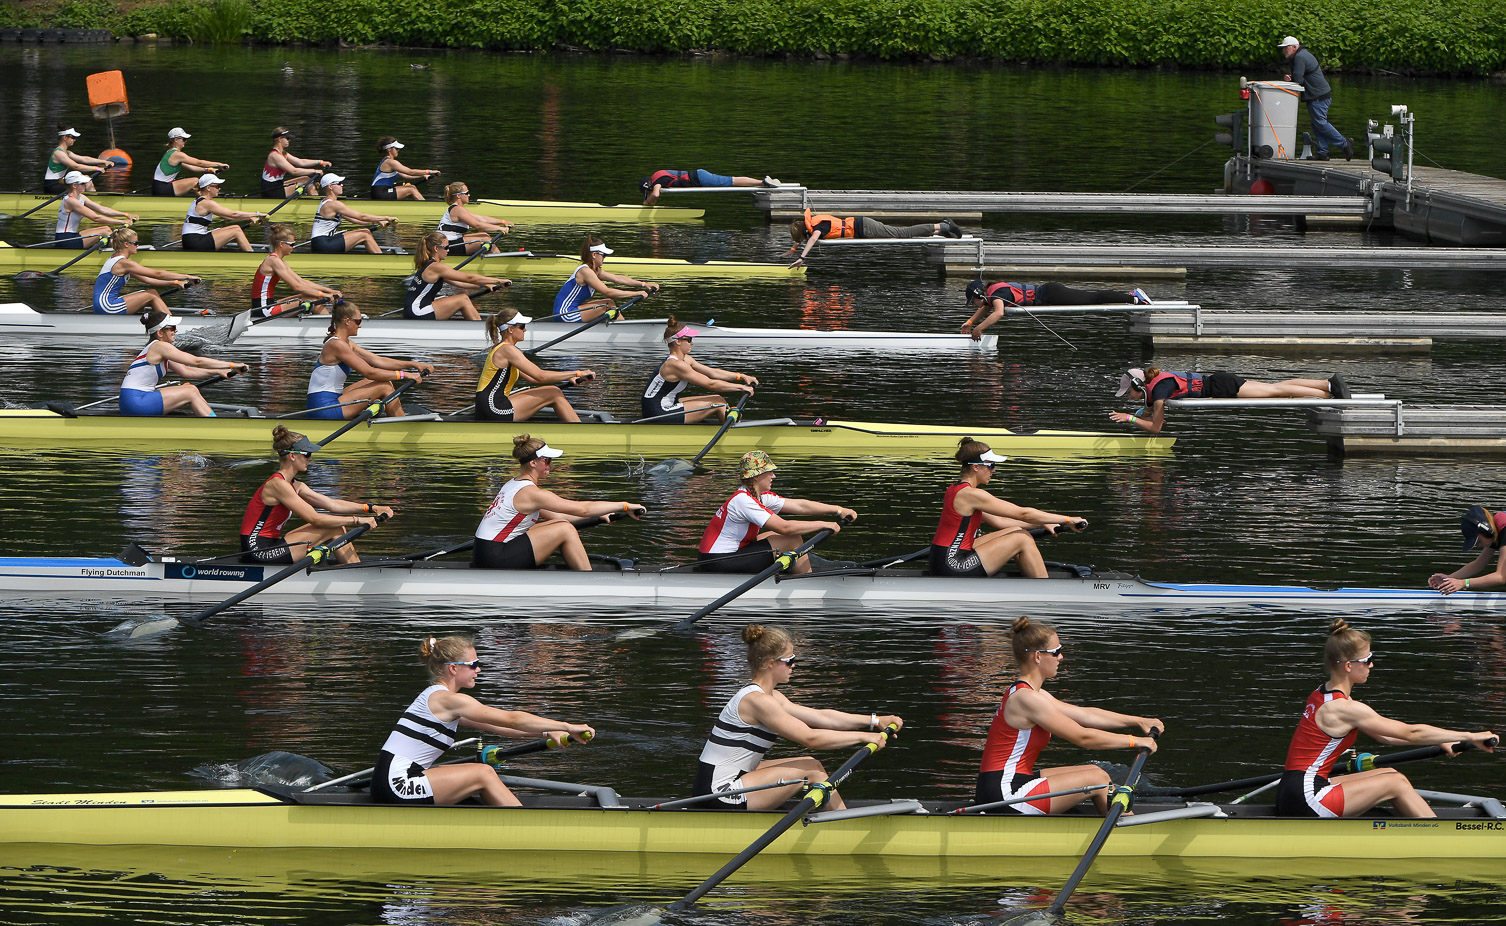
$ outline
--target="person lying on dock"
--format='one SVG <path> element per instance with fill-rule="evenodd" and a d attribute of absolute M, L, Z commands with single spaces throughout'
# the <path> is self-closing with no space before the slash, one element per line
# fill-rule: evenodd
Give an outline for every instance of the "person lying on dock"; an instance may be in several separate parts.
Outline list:
<path fill-rule="evenodd" d="M 761 181 L 754 177 L 719 175 L 703 169 L 687 170 L 660 169 L 639 181 L 639 187 L 644 195 L 643 205 L 650 207 L 656 205 L 662 191 L 672 188 L 727 187 L 753 187 L 778 188 L 781 182 L 770 176 L 765 176 Z"/>
<path fill-rule="evenodd" d="M 1430 587 L 1444 594 L 1464 591 L 1499 590 L 1506 586 L 1506 551 L 1502 544 L 1502 532 L 1506 525 L 1506 512 L 1492 512 L 1478 504 L 1464 514 L 1461 524 L 1464 541 L 1464 553 L 1480 546 L 1480 552 L 1474 560 L 1450 574 L 1435 573 L 1427 580 Z"/>
<path fill-rule="evenodd" d="M 842 521 L 855 521 L 858 513 L 843 506 L 806 499 L 785 498 L 771 491 L 777 467 L 763 450 L 746 452 L 740 462 L 740 488 L 720 506 L 705 530 L 699 545 L 696 572 L 755 574 L 773 565 L 778 554 L 792 551 L 801 545 L 804 534 L 825 530 L 840 533 Z M 810 555 L 802 555 L 787 571 L 795 576 L 811 572 Z M 830 515 L 835 521 L 788 520 L 783 515 Z"/>
<path fill-rule="evenodd" d="M 959 441 L 955 458 L 961 465 L 960 479 L 946 490 L 941 517 L 932 540 L 929 561 L 932 576 L 985 577 L 993 575 L 1014 559 L 1026 578 L 1047 578 L 1047 570 L 1030 529 L 1043 526 L 1051 535 L 1064 527 L 1076 532 L 1087 528 L 1085 519 L 1018 506 L 983 489 L 991 481 L 996 465 L 1008 459 L 992 452 L 989 445 L 966 436 Z M 996 531 L 979 538 L 979 529 L 985 525 Z"/>
<path fill-rule="evenodd" d="M 900 239 L 934 237 L 962 238 L 962 229 L 952 219 L 945 219 L 938 223 L 922 223 L 903 227 L 891 226 L 872 218 L 863 216 L 841 218 L 827 214 L 813 214 L 811 209 L 806 208 L 803 218 L 792 221 L 789 229 L 796 244 L 790 250 L 800 249 L 799 256 L 788 265 L 792 268 L 803 264 L 811 249 L 822 239 Z"/>
<path fill-rule="evenodd" d="M 983 332 L 1001 319 L 1010 307 L 1038 305 L 1109 305 L 1120 304 L 1151 305 L 1152 301 L 1142 289 L 1137 288 L 1127 292 L 1111 290 L 1084 290 L 1074 289 L 1057 282 L 1048 282 L 1036 284 L 1009 282 L 985 283 L 981 278 L 970 281 L 965 287 L 965 304 L 975 310 L 973 315 L 960 326 L 961 333 L 968 334 L 975 340 L 980 340 Z"/>
<path fill-rule="evenodd" d="M 1263 399 L 1291 398 L 1348 399 L 1352 394 L 1340 375 L 1324 379 L 1297 378 L 1271 383 L 1249 380 L 1228 372 L 1163 372 L 1158 367 L 1128 369 L 1123 375 L 1115 397 L 1127 396 L 1145 405 L 1135 413 L 1109 412 L 1109 419 L 1117 423 L 1126 424 L 1153 435 L 1161 431 L 1165 422 L 1165 406 L 1168 399 L 1194 398 Z"/>
<path fill-rule="evenodd" d="M 342 291 L 306 280 L 294 271 L 287 262 L 296 244 L 296 234 L 292 226 L 280 223 L 270 226 L 269 235 L 271 250 L 258 266 L 253 276 L 252 293 L 252 308 L 258 310 L 259 317 L 267 317 L 267 311 L 276 300 L 276 290 L 279 283 L 284 284 L 295 293 L 316 300 L 337 301 L 343 299 Z M 321 302 L 312 308 L 310 314 L 326 314 L 330 313 L 329 302 Z"/>
<path fill-rule="evenodd" d="M 549 320 L 573 323 L 593 321 L 615 306 L 615 299 L 645 298 L 659 291 L 659 284 L 641 281 L 625 275 L 603 270 L 605 257 L 615 253 L 601 239 L 589 236 L 582 243 L 581 262 L 555 295 L 553 315 Z M 635 287 L 631 290 L 614 288 L 611 284 L 623 287 Z"/>

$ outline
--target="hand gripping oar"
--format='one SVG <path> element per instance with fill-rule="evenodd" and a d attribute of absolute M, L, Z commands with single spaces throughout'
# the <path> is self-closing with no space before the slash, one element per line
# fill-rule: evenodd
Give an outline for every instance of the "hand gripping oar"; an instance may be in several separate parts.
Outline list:
<path fill-rule="evenodd" d="M 546 349 L 554 346 L 598 325 L 614 321 L 631 306 L 642 300 L 642 295 L 628 300 L 623 305 L 606 310 L 601 316 L 539 346 L 523 350 L 524 355 L 531 357 Z"/>
<path fill-rule="evenodd" d="M 322 447 L 357 426 L 368 421 L 384 410 L 387 404 L 395 400 L 416 383 L 414 380 L 404 380 L 386 397 L 372 401 L 367 408 L 319 442 Z"/>
<path fill-rule="evenodd" d="M 482 256 L 490 252 L 500 238 L 504 236 L 508 232 L 504 231 L 498 233 L 488 240 L 485 246 L 480 249 L 474 254 L 470 255 L 459 263 L 453 269 L 459 270 L 477 258 Z"/>
<path fill-rule="evenodd" d="M 474 737 L 455 742 L 451 748 L 475 744 L 477 748 L 474 757 L 449 761 L 441 764 L 448 765 L 482 762 L 493 765 L 497 765 L 509 758 L 565 747 L 568 743 L 568 738 L 563 741 L 547 738 L 542 738 L 511 747 L 486 746 Z M 330 780 L 304 789 L 304 792 L 315 792 L 342 785 L 352 788 L 362 787 L 370 783 L 375 766 L 352 774 Z"/>
<path fill-rule="evenodd" d="M 107 241 L 107 236 L 99 236 L 94 243 L 66 263 L 54 270 L 45 272 L 31 270 L 23 271 L 15 275 L 14 279 L 18 282 L 34 281 L 46 278 L 57 278 L 64 271 L 101 248 Z"/>
<path fill-rule="evenodd" d="M 1004 926 L 1022 926 L 1026 924 L 1053 923 L 1058 921 L 1068 899 L 1092 865 L 1119 819 L 1132 803 L 1134 789 L 1142 773 L 1151 751 L 1149 747 L 1141 747 L 1123 783 L 1114 790 L 1104 820 L 1083 857 L 1056 898 L 1043 912 L 1035 911 L 1009 920 Z M 1156 728 L 1150 731 L 1149 735 L 1153 740 L 1159 737 L 1160 730 Z"/>
<path fill-rule="evenodd" d="M 672 630 L 682 630 L 688 628 L 696 622 L 730 602 L 777 573 L 788 569 L 802 556 L 809 552 L 835 532 L 827 528 L 819 531 L 813 536 L 795 549 L 776 556 L 775 562 L 743 583 L 693 614 L 673 625 Z M 841 522 L 844 526 L 851 523 L 850 519 L 843 518 Z"/>

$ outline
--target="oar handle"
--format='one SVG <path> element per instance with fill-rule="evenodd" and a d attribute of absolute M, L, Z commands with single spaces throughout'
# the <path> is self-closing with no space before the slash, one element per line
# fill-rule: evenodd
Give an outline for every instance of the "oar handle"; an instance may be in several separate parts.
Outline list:
<path fill-rule="evenodd" d="M 775 574 L 789 568 L 797 560 L 834 533 L 830 528 L 824 528 L 793 550 L 777 555 L 773 563 L 743 583 L 693 614 L 673 625 L 673 630 L 684 630 L 707 615 L 715 611 Z M 852 522 L 850 518 L 844 518 L 840 520 L 844 525 Z"/>
<path fill-rule="evenodd" d="M 321 446 L 325 445 L 357 426 L 368 421 L 386 408 L 388 404 L 395 400 L 410 388 L 417 383 L 413 380 L 404 380 L 390 394 L 383 398 L 374 400 L 366 409 L 319 442 Z"/>

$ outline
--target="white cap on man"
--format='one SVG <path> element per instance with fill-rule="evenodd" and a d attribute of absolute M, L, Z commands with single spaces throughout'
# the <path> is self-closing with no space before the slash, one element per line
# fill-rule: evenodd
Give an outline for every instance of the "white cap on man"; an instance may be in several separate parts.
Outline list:
<path fill-rule="evenodd" d="M 85 174 L 76 170 L 69 170 L 63 178 L 66 185 L 82 184 L 86 184 L 90 182 L 90 178 Z"/>
<path fill-rule="evenodd" d="M 168 135 L 169 140 L 173 140 L 179 138 L 186 139 L 193 137 L 181 127 L 174 127 L 169 130 Z"/>
<path fill-rule="evenodd" d="M 212 173 L 206 173 L 198 178 L 198 187 L 201 189 L 217 185 L 223 185 L 223 179 Z"/>
<path fill-rule="evenodd" d="M 1282 48 L 1289 47 L 1300 47 L 1301 42 L 1295 37 L 1288 34 L 1281 42 L 1278 47 Z"/>

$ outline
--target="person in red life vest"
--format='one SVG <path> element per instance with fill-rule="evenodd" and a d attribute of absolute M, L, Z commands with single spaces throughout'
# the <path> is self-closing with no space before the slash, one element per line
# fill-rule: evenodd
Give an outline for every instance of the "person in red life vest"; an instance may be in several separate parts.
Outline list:
<path fill-rule="evenodd" d="M 472 566 L 478 569 L 535 569 L 558 550 L 570 570 L 589 571 L 593 570 L 573 519 L 599 518 L 606 520 L 625 515 L 639 520 L 647 511 L 644 505 L 623 501 L 580 502 L 568 499 L 539 486 L 563 452 L 526 433 L 514 437 L 512 455 L 519 465 L 515 474 L 500 490 L 475 531 Z"/>
<path fill-rule="evenodd" d="M 1087 529 L 1087 520 L 1023 507 L 997 497 L 982 488 L 992 480 L 995 466 L 1008 458 L 994 453 L 988 445 L 969 437 L 961 438 L 955 458 L 961 465 L 960 479 L 946 490 L 943 511 L 930 548 L 930 571 L 934 576 L 985 577 L 995 574 L 1013 559 L 1026 578 L 1047 578 L 1047 570 L 1030 529 L 1043 526 L 1052 535 L 1063 527 L 1076 531 Z M 984 524 L 996 531 L 980 537 L 978 532 Z"/>
<path fill-rule="evenodd" d="M 1157 749 L 1157 741 L 1148 734 L 1166 729 L 1161 719 L 1126 714 L 1063 702 L 1045 690 L 1045 683 L 1057 677 L 1064 659 L 1062 641 L 1051 625 L 1022 616 L 1013 621 L 1011 641 L 1020 677 L 1005 690 L 988 730 L 975 792 L 975 803 L 990 803 L 1097 785 L 1109 786 L 1110 776 L 1095 764 L 1036 769 L 1036 759 L 1054 735 L 1080 747 L 1088 749 Z M 1090 796 L 1099 814 L 1107 811 L 1109 788 L 1024 801 L 1007 806 L 1007 810 L 1026 815 L 1063 814 Z M 1143 736 L 1112 730 L 1137 729 Z"/>
<path fill-rule="evenodd" d="M 1343 776 L 1340 782 L 1330 783 L 1329 776 L 1340 754 L 1354 743 L 1359 732 L 1387 745 L 1441 745 L 1449 756 L 1456 755 L 1455 747 L 1464 742 L 1488 752 L 1494 750 L 1493 731 L 1463 732 L 1422 724 L 1413 724 L 1387 718 L 1352 696 L 1354 686 L 1368 681 L 1375 661 L 1369 634 L 1352 627 L 1340 617 L 1331 623 L 1324 654 L 1329 680 L 1310 695 L 1293 734 L 1274 804 L 1279 815 L 1332 818 L 1356 816 L 1383 802 L 1391 801 L 1396 814 L 1406 817 L 1435 817 L 1433 811 L 1402 773 L 1394 768 L 1379 768 Z"/>
<path fill-rule="evenodd" d="M 770 176 L 765 176 L 762 181 L 754 177 L 721 175 L 702 169 L 688 170 L 661 169 L 640 180 L 639 187 L 644 196 L 643 205 L 651 207 L 656 204 L 663 190 L 672 188 L 733 187 L 753 187 L 776 188 L 781 186 L 780 181 Z"/>
<path fill-rule="evenodd" d="M 312 454 L 322 449 L 320 445 L 280 424 L 273 429 L 273 447 L 279 457 L 279 468 L 251 495 L 240 528 L 242 561 L 265 564 L 288 564 L 305 557 L 310 546 L 333 540 L 361 524 L 376 526 L 375 516 L 392 517 L 396 512 L 389 506 L 336 499 L 318 493 L 296 478 L 308 471 Z M 355 546 L 348 543 L 334 550 L 334 559 L 340 563 L 360 562 Z M 293 514 L 307 523 L 284 534 L 287 522 Z"/>
<path fill-rule="evenodd" d="M 1480 553 L 1473 561 L 1450 574 L 1435 573 L 1427 580 L 1430 587 L 1444 594 L 1462 591 L 1500 590 L 1506 587 L 1506 550 L 1502 544 L 1503 532 L 1506 528 L 1506 512 L 1492 512 L 1478 504 L 1466 512 L 1461 521 L 1465 553 L 1480 546 Z"/>
<path fill-rule="evenodd" d="M 265 198 L 284 199 L 291 195 L 298 186 L 320 176 L 323 169 L 333 166 L 330 161 L 296 157 L 288 152 L 292 132 L 279 125 L 272 133 L 272 146 L 266 158 L 261 176 L 260 195 Z"/>
<path fill-rule="evenodd" d="M 803 217 L 790 223 L 790 230 L 796 245 L 792 251 L 801 246 L 799 255 L 789 266 L 793 268 L 803 263 L 813 247 L 822 239 L 846 238 L 853 239 L 897 239 L 935 237 L 962 238 L 962 228 L 949 218 L 937 223 L 923 223 L 903 227 L 891 226 L 872 218 L 862 216 L 842 218 L 827 214 L 815 214 L 807 207 Z"/>
<path fill-rule="evenodd" d="M 1057 282 L 1033 284 L 1012 282 L 985 283 L 982 279 L 974 279 L 965 286 L 965 304 L 976 311 L 961 327 L 961 333 L 970 334 L 974 340 L 980 339 L 983 332 L 1001 319 L 1011 307 L 1028 307 L 1034 305 L 1104 305 L 1125 304 L 1152 305 L 1150 297 L 1139 287 L 1127 292 L 1111 290 L 1084 290 L 1074 289 Z"/>
<path fill-rule="evenodd" d="M 693 795 L 726 794 L 712 802 L 719 810 L 776 810 L 808 786 L 799 782 L 749 793 L 726 793 L 804 778 L 811 785 L 826 781 L 829 776 L 822 763 L 812 755 L 767 760 L 766 752 L 781 738 L 813 750 L 843 749 L 870 743 L 882 749 L 888 740 L 882 731 L 892 724 L 899 731 L 904 720 L 895 714 L 864 714 L 815 708 L 793 702 L 776 688 L 790 681 L 797 661 L 791 636 L 781 628 L 752 624 L 742 630 L 752 682 L 739 689 L 722 708 L 699 757 Z M 832 791 L 828 807 L 836 811 L 846 807 L 840 795 Z"/>
<path fill-rule="evenodd" d="M 802 543 L 802 535 L 825 529 L 837 533 L 843 520 L 850 522 L 857 518 L 856 512 L 842 506 L 805 499 L 784 498 L 771 491 L 777 468 L 763 450 L 745 453 L 740 462 L 741 486 L 717 511 L 704 533 L 699 548 L 697 571 L 706 572 L 750 574 L 759 572 L 773 564 L 776 554 L 792 551 Z M 807 555 L 800 557 L 788 571 L 792 574 L 807 574 L 812 569 Z M 788 514 L 807 516 L 829 514 L 837 521 L 792 521 L 785 518 Z"/>
<path fill-rule="evenodd" d="M 276 290 L 280 282 L 297 294 L 316 300 L 325 300 L 314 305 L 310 314 L 326 314 L 330 313 L 329 302 L 344 299 L 340 290 L 306 280 L 294 271 L 287 262 L 296 242 L 296 235 L 292 226 L 285 224 L 273 224 L 270 229 L 271 250 L 258 266 L 253 277 L 252 292 L 252 309 L 264 310 L 278 300 Z"/>
<path fill-rule="evenodd" d="M 1168 399 L 1193 398 L 1219 399 L 1224 398 L 1255 399 L 1289 398 L 1348 399 L 1352 393 L 1339 374 L 1327 379 L 1302 378 L 1270 383 L 1251 380 L 1226 372 L 1164 372 L 1156 367 L 1128 369 L 1122 376 L 1116 397 L 1128 397 L 1144 405 L 1135 413 L 1109 412 L 1109 420 L 1131 426 L 1151 434 L 1158 434 L 1165 424 L 1165 406 Z"/>

